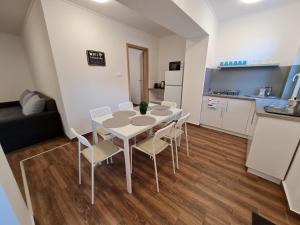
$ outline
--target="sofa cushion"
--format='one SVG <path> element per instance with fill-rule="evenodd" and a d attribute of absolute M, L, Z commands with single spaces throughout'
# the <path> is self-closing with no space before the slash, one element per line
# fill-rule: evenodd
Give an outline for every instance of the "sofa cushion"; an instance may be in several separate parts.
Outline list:
<path fill-rule="evenodd" d="M 0 123 L 3 122 L 8 121 L 25 117 L 26 116 L 22 113 L 22 109 L 21 106 L 16 106 L 12 107 L 0 108 Z"/>
<path fill-rule="evenodd" d="M 40 98 L 38 95 L 33 95 L 28 101 L 24 103 L 22 111 L 24 115 L 30 115 L 38 113 L 40 113 L 44 110 L 45 104 L 45 99 Z"/>
<path fill-rule="evenodd" d="M 36 94 L 33 92 L 29 92 L 23 97 L 22 101 L 20 101 L 21 106 L 23 107 L 30 98 Z"/>

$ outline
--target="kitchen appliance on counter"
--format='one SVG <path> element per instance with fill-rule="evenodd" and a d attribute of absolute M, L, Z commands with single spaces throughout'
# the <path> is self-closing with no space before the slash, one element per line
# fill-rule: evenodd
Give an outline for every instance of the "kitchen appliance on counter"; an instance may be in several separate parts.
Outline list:
<path fill-rule="evenodd" d="M 270 97 L 272 94 L 272 87 L 263 87 L 265 88 L 261 88 L 259 91 L 258 97 L 262 97 L 262 98 L 266 97 Z"/>
<path fill-rule="evenodd" d="M 165 74 L 165 85 L 164 100 L 167 101 L 177 102 L 177 107 L 181 107 L 182 94 L 183 76 L 183 71 L 181 70 L 177 70 L 175 71 L 166 71 Z"/>

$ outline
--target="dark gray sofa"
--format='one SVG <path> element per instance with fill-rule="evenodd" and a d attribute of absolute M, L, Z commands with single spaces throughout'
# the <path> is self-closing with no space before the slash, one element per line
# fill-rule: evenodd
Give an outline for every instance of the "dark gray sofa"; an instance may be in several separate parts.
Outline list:
<path fill-rule="evenodd" d="M 46 96 L 38 92 L 34 92 L 42 98 L 46 99 L 44 111 L 40 113 L 26 116 L 22 114 L 22 109 L 19 101 L 0 103 L 0 143 L 2 146 L 5 153 L 42 141 L 63 135 L 63 130 L 60 116 L 56 106 L 55 100 Z"/>

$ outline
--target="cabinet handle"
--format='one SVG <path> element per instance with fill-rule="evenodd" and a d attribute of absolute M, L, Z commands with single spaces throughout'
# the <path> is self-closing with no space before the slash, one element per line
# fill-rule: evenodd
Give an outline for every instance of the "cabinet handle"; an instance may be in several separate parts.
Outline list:
<path fill-rule="evenodd" d="M 228 112 L 228 103 L 227 101 L 226 108 L 226 112 Z"/>

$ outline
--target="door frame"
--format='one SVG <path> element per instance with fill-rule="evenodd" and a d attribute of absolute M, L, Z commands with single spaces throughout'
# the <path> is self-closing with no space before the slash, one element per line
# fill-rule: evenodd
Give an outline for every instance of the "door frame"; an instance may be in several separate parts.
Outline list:
<path fill-rule="evenodd" d="M 141 96 L 141 100 L 144 101 L 149 102 L 149 92 L 148 88 L 149 80 L 149 52 L 148 48 L 143 47 L 128 43 L 126 43 L 127 60 L 128 78 L 128 88 L 129 100 L 131 100 L 130 83 L 130 74 L 129 55 L 129 50 L 130 48 L 140 50 L 142 51 L 142 61 L 143 67 L 141 73 L 142 71 L 142 79 Z"/>

